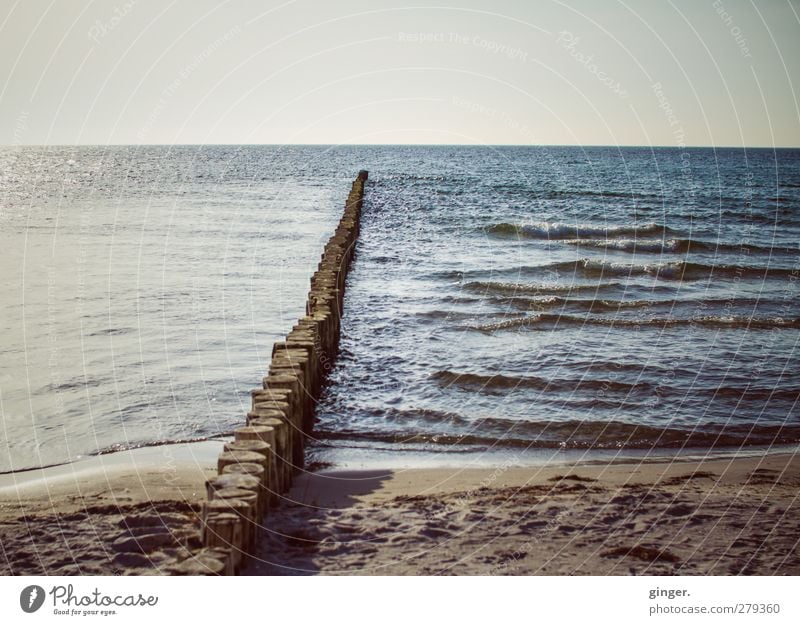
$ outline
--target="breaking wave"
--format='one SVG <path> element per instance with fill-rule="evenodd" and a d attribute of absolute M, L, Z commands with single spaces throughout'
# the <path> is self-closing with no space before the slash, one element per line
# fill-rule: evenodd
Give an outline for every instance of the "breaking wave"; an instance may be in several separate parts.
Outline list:
<path fill-rule="evenodd" d="M 786 278 L 797 272 L 789 268 L 775 267 L 760 267 L 748 265 L 732 265 L 697 263 L 684 261 L 638 264 L 616 263 L 585 258 L 580 260 L 560 262 L 541 266 L 524 268 L 525 273 L 550 272 L 577 273 L 590 278 L 601 278 L 609 276 L 622 277 L 651 276 L 664 280 L 699 280 L 716 277 L 721 278 Z"/>
<path fill-rule="evenodd" d="M 581 247 L 597 249 L 635 253 L 696 253 L 700 252 L 720 254 L 752 254 L 785 255 L 800 254 L 800 248 L 762 246 L 750 244 L 735 245 L 685 238 L 657 239 L 635 239 L 631 238 L 609 239 L 582 239 L 567 239 L 564 243 Z"/>
<path fill-rule="evenodd" d="M 675 231 L 664 225 L 650 223 L 639 226 L 610 226 L 606 227 L 583 224 L 571 224 L 555 222 L 546 222 L 538 224 L 529 224 L 519 225 L 504 222 L 486 227 L 485 231 L 492 235 L 549 240 L 580 239 L 606 239 L 618 237 L 651 237 L 670 234 Z"/>
<path fill-rule="evenodd" d="M 490 448 L 613 449 L 700 448 L 705 449 L 800 444 L 800 426 L 776 425 L 736 425 L 709 423 L 697 428 L 669 426 L 659 427 L 612 421 L 514 421 L 497 418 L 485 418 L 471 422 L 469 431 L 464 433 L 434 434 L 416 431 L 358 431 L 342 428 L 318 431 L 317 436 L 323 440 L 381 442 L 425 449 L 433 446 L 444 451 L 444 447 L 452 447 L 455 452 Z"/>
<path fill-rule="evenodd" d="M 565 314 L 539 314 L 471 327 L 469 328 L 484 332 L 512 329 L 547 330 L 580 326 L 600 326 L 622 328 L 632 328 L 649 327 L 662 328 L 694 326 L 728 330 L 734 329 L 757 330 L 780 329 L 800 329 L 800 318 L 759 318 L 743 316 L 707 316 L 687 318 L 647 318 L 641 319 L 606 317 L 577 316 Z"/>

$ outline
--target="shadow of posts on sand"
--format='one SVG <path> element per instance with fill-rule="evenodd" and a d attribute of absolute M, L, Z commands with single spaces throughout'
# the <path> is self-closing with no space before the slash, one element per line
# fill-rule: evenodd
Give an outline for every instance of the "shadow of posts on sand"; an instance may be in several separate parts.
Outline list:
<path fill-rule="evenodd" d="M 358 528 L 349 523 L 344 524 L 336 522 L 344 509 L 350 509 L 359 504 L 360 498 L 378 490 L 384 482 L 392 478 L 393 472 L 386 470 L 368 471 L 338 471 L 314 473 L 306 473 L 296 479 L 294 486 L 283 498 L 278 507 L 269 512 L 258 532 L 257 542 L 254 555 L 242 571 L 242 575 L 313 575 L 320 571 L 314 560 L 323 544 L 328 554 L 333 550 L 347 550 L 352 540 L 357 540 Z"/>

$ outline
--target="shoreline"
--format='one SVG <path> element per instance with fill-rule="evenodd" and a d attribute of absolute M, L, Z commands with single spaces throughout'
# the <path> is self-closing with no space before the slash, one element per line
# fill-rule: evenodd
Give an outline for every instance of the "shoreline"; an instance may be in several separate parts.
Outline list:
<path fill-rule="evenodd" d="M 203 466 L 216 463 L 216 451 L 221 448 L 227 438 L 216 438 L 199 441 L 145 445 L 130 449 L 118 450 L 85 456 L 75 460 L 39 467 L 7 471 L 0 473 L 0 501 L 5 500 L 9 490 L 21 486 L 28 488 L 35 484 L 48 482 L 57 483 L 76 479 L 82 475 L 91 475 L 98 472 L 111 472 L 128 469 L 148 471 L 173 467 L 181 469 L 190 468 L 194 465 Z"/>
<path fill-rule="evenodd" d="M 309 447 L 309 461 L 323 470 L 423 469 L 476 468 L 489 469 L 508 464 L 510 459 L 514 461 L 514 466 L 526 467 L 567 466 L 590 464 L 612 464 L 630 462 L 656 462 L 757 457 L 779 454 L 800 454 L 800 444 L 786 444 L 767 447 L 761 446 L 749 446 L 706 448 L 604 449 L 577 449 L 535 448 L 525 449 L 507 448 L 480 450 L 447 451 L 433 448 L 428 450 L 382 448 L 350 445 L 314 445 Z"/>
<path fill-rule="evenodd" d="M 772 447 L 674 448 L 608 450 L 604 449 L 571 449 L 564 451 L 550 448 L 525 450 L 507 449 L 473 450 L 455 452 L 430 450 L 402 450 L 349 446 L 311 449 L 313 466 L 305 471 L 313 473 L 383 469 L 396 470 L 475 469 L 491 469 L 508 464 L 509 457 L 515 460 L 514 467 L 533 467 L 584 466 L 638 462 L 653 463 L 750 458 L 800 454 L 800 444 L 786 444 Z M 181 469 L 191 469 L 192 465 L 213 466 L 225 443 L 234 440 L 233 434 L 200 440 L 170 443 L 144 444 L 138 447 L 91 454 L 77 459 L 44 466 L 0 472 L 0 503 L 6 502 L 9 490 L 18 487 L 30 488 L 34 483 L 66 482 L 84 474 L 91 478 L 95 472 L 122 470 L 126 467 L 139 468 L 147 472 L 177 463 Z"/>

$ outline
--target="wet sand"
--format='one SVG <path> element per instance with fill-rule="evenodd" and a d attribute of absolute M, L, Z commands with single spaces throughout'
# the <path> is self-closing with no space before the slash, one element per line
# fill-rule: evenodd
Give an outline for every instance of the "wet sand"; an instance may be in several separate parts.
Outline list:
<path fill-rule="evenodd" d="M 164 572 L 164 567 L 191 548 L 199 547 L 198 507 L 205 496 L 204 484 L 207 476 L 215 474 L 215 458 L 223 443 L 206 442 L 156 447 L 116 453 L 40 470 L 0 475 L 0 575 L 80 575 L 157 574 Z"/>
<path fill-rule="evenodd" d="M 258 556 L 244 572 L 253 575 L 347 574 L 428 575 L 641 575 L 645 574 L 800 575 L 800 461 L 795 454 L 773 454 L 766 457 L 527 468 L 503 467 L 476 470 L 434 469 L 395 471 L 329 471 L 300 477 L 282 508 L 270 516 L 260 542 Z"/>

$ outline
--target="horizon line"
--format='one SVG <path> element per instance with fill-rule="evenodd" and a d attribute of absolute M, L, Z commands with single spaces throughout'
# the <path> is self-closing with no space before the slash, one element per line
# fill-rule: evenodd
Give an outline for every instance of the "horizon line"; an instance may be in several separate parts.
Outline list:
<path fill-rule="evenodd" d="M 718 145 L 696 144 L 688 145 L 598 144 L 523 144 L 501 143 L 496 144 L 472 143 L 456 143 L 452 144 L 440 143 L 257 143 L 51 143 L 19 143 L 15 144 L 0 144 L 0 148 L 49 147 L 217 147 L 226 146 L 313 147 L 466 147 L 487 147 L 491 148 L 504 147 L 603 148 L 637 148 L 652 149 L 656 148 L 683 149 L 728 149 L 746 150 L 750 149 L 777 150 L 785 150 L 800 149 L 800 145 Z"/>

